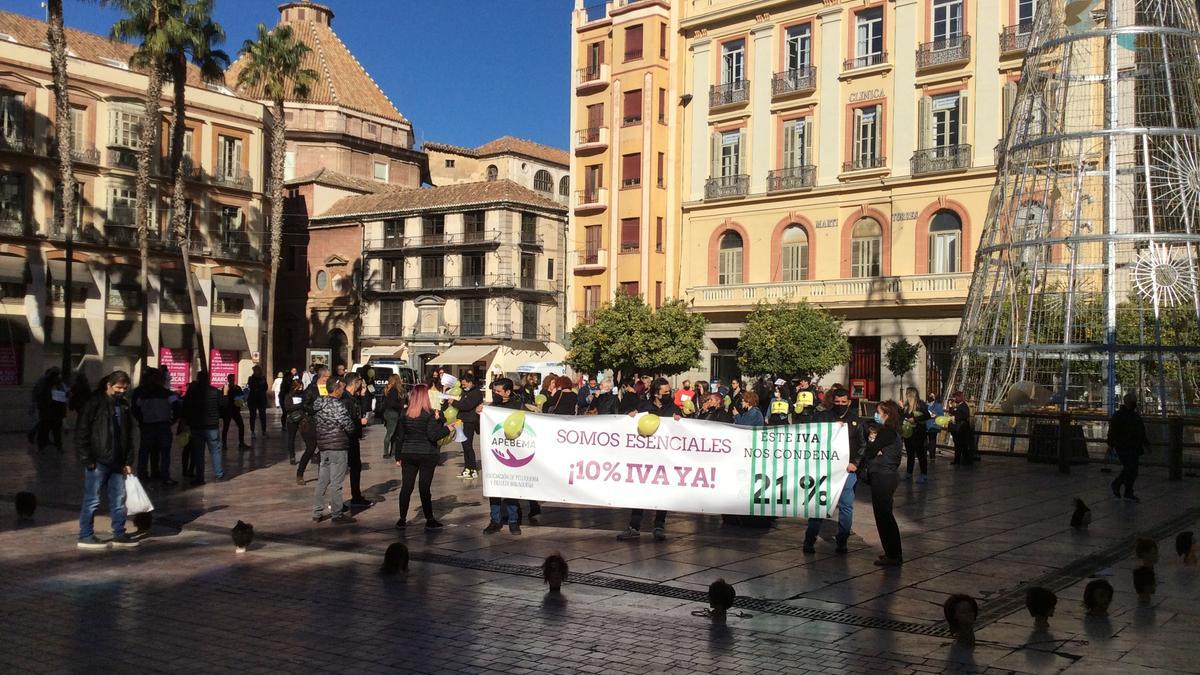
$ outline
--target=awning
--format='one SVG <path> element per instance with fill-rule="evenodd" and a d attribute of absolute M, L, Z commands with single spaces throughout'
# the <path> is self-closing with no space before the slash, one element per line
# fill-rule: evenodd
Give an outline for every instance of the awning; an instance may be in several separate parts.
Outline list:
<path fill-rule="evenodd" d="M 526 348 L 515 346 L 505 346 L 500 349 L 490 367 L 490 372 L 500 372 L 506 374 L 520 372 L 520 368 L 527 364 L 541 364 L 545 362 L 560 364 L 556 367 L 547 367 L 539 366 L 527 372 L 547 373 L 553 371 L 558 372 L 562 369 L 561 361 L 565 356 L 565 349 L 557 343 L 533 343 Z"/>
<path fill-rule="evenodd" d="M 0 316 L 0 345 L 19 343 L 26 343 L 30 342 L 30 336 L 27 317 L 23 315 L 19 316 L 11 315 Z"/>
<path fill-rule="evenodd" d="M 215 349 L 239 351 L 249 351 L 250 349 L 244 330 L 241 326 L 219 326 L 215 325 L 211 327 L 211 343 L 210 348 Z"/>
<path fill-rule="evenodd" d="M 86 263 L 76 262 L 71 262 L 72 274 L 72 285 L 89 286 L 95 284 L 92 275 Z M 49 263 L 49 269 L 50 277 L 56 281 L 65 281 L 66 277 L 66 261 L 60 260 L 51 260 Z"/>
<path fill-rule="evenodd" d="M 26 277 L 26 260 L 20 257 L 8 255 L 2 255 L 0 258 L 0 281 L 4 282 L 21 283 L 25 283 Z"/>
<path fill-rule="evenodd" d="M 250 297 L 250 292 L 249 285 L 242 278 L 225 275 L 216 275 L 212 277 L 213 281 L 214 287 L 219 294 L 225 296 L 241 296 Z"/>
<path fill-rule="evenodd" d="M 379 346 L 367 347 L 360 349 L 360 359 L 363 361 L 369 361 L 371 357 L 382 358 L 394 358 L 405 359 L 407 354 L 407 348 L 403 346 L 391 345 L 381 345 Z"/>
<path fill-rule="evenodd" d="M 165 323 L 160 323 L 160 346 L 172 349 L 195 349 L 195 332 L 193 327 L 189 324 Z"/>
<path fill-rule="evenodd" d="M 479 361 L 484 361 L 494 352 L 501 347 L 497 345 L 454 345 L 430 361 L 425 365 L 469 365 Z"/>
<path fill-rule="evenodd" d="M 93 344 L 90 328 L 87 320 L 82 318 L 72 318 L 71 323 L 71 337 L 70 344 L 75 345 L 86 345 Z M 61 317 L 53 317 L 48 326 L 48 330 L 45 341 L 46 345 L 63 345 L 64 323 L 65 319 Z"/>
<path fill-rule="evenodd" d="M 108 345 L 120 347 L 140 347 L 142 330 L 140 322 L 132 320 L 106 321 L 106 341 Z"/>

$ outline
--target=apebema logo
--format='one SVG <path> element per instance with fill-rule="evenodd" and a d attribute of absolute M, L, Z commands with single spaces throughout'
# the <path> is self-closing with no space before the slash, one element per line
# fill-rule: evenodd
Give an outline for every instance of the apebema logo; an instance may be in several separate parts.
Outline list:
<path fill-rule="evenodd" d="M 510 440 L 504 434 L 503 424 L 496 424 L 492 431 L 491 453 L 501 464 L 510 468 L 520 468 L 530 463 L 534 458 L 536 446 L 534 439 L 536 434 L 527 422 L 518 438 Z"/>

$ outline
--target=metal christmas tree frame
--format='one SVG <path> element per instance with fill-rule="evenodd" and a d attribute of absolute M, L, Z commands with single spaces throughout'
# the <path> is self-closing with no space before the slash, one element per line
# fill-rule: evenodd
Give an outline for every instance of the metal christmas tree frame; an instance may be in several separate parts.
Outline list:
<path fill-rule="evenodd" d="M 1197 246 L 1200 242 L 1200 24 L 1193 0 L 1044 0 L 1039 6 L 1004 142 L 998 150 L 998 175 L 977 257 L 952 382 L 985 409 L 1003 404 L 1014 390 L 1027 390 L 1031 381 L 1051 391 L 1053 404 L 1061 410 L 1111 411 L 1125 391 L 1139 393 L 1145 411 L 1176 415 L 1200 407 L 1200 298 L 1197 293 Z"/>

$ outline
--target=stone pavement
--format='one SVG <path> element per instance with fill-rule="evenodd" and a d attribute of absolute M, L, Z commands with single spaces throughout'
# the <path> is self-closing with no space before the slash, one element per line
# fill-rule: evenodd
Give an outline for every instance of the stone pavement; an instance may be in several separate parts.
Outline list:
<path fill-rule="evenodd" d="M 723 526 L 718 517 L 671 514 L 667 541 L 616 542 L 626 511 L 545 504 L 540 527 L 525 526 L 523 535 L 482 535 L 488 512 L 478 483 L 453 477 L 462 467 L 457 445 L 448 447 L 434 484 L 435 512 L 447 526 L 442 532 L 424 533 L 415 494 L 407 531 L 394 530 L 400 470 L 379 457 L 382 429 L 373 426 L 364 445 L 364 491 L 375 501 L 352 526 L 310 522 L 311 485 L 298 487 L 274 428 L 248 452 L 226 451 L 227 481 L 194 488 L 149 486 L 157 508 L 155 526 L 138 550 L 85 552 L 74 549 L 81 476 L 70 452 L 38 455 L 17 435 L 0 436 L 0 596 L 0 672 L 313 672 L 748 672 L 1022 672 L 1119 673 L 1200 671 L 1200 648 L 1194 641 L 1200 622 L 1200 570 L 1180 567 L 1172 551 L 1175 532 L 1197 528 L 1200 483 L 1193 477 L 1172 484 L 1161 469 L 1142 470 L 1140 505 L 1112 500 L 1099 466 L 1077 467 L 1066 477 L 1050 466 L 990 457 L 975 468 L 951 467 L 944 456 L 934 463 L 928 485 L 901 484 L 896 501 L 907 563 L 900 570 L 873 567 L 879 547 L 865 487 L 859 490 L 850 555 L 834 556 L 831 542 L 819 542 L 816 556 L 801 553 L 804 520 L 781 519 L 768 531 Z M 984 622 L 973 652 L 954 650 L 942 624 L 941 603 L 954 591 L 978 597 Z M 1132 539 L 1142 533 L 1159 539 L 1158 593 L 1153 608 L 1137 608 L 1130 578 Z M 719 576 L 736 585 L 741 614 L 720 627 L 694 616 L 709 582 Z M 1049 634 L 1035 633 L 1023 606 L 1023 585 L 1034 581 L 1058 590 L 1060 601 Z M 1079 603 L 1090 575 L 1109 576 L 1117 592 L 1108 622 L 1084 621 Z M 533 568 L 555 550 L 567 557 L 573 575 L 560 602 L 547 595 Z M 415 560 L 407 577 L 384 579 L 375 572 L 385 547 L 396 540 L 408 544 Z M 16 528 L 11 499 L 21 489 L 34 490 L 41 503 L 33 525 Z M 227 531 L 239 519 L 253 523 L 259 535 L 251 551 L 235 556 Z M 1094 509 L 1090 530 L 1075 533 L 1067 525 L 1074 495 Z M 107 518 L 97 517 L 97 532 L 107 536 Z"/>

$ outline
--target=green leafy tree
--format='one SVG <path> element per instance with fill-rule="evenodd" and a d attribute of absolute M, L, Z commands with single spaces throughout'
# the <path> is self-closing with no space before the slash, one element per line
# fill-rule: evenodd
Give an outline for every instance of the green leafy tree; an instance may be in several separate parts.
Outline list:
<path fill-rule="evenodd" d="M 903 337 L 891 343 L 885 353 L 885 365 L 893 376 L 901 380 L 900 386 L 902 399 L 904 385 L 903 378 L 915 368 L 919 350 L 919 346 Z"/>
<path fill-rule="evenodd" d="M 651 310 L 640 295 L 631 296 L 618 292 L 613 301 L 603 306 L 595 313 L 593 323 L 576 326 L 570 333 L 571 348 L 565 362 L 577 371 L 592 373 L 610 369 L 619 377 L 635 373 L 670 375 L 681 373 L 698 365 L 705 323 L 703 316 L 689 312 L 683 300 L 668 300 L 657 312 Z"/>
<path fill-rule="evenodd" d="M 269 220 L 270 246 L 270 267 L 265 369 L 267 373 L 275 372 L 273 362 L 277 273 L 282 254 L 283 194 L 286 121 L 284 102 L 286 98 L 306 99 L 317 80 L 317 72 L 303 66 L 304 59 L 310 48 L 295 38 L 291 25 L 281 25 L 271 30 L 259 23 L 257 40 L 245 40 L 240 53 L 249 57 L 246 66 L 238 75 L 238 86 L 261 91 L 271 101 L 272 117 L 271 142 L 271 183 L 270 187 L 271 215 Z"/>
<path fill-rule="evenodd" d="M 818 378 L 836 367 L 848 363 L 850 356 L 850 347 L 840 319 L 823 309 L 802 302 L 797 304 L 781 303 L 772 304 L 761 300 L 747 317 L 740 336 L 737 352 L 738 364 L 742 372 L 751 376 L 809 374 Z"/>

